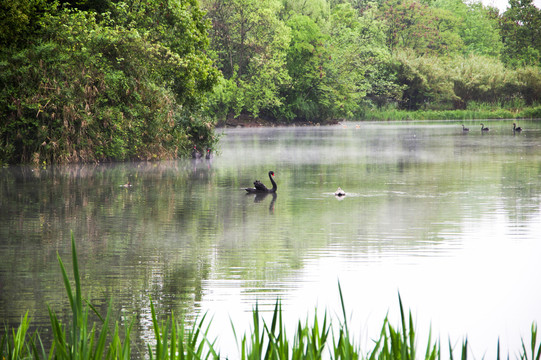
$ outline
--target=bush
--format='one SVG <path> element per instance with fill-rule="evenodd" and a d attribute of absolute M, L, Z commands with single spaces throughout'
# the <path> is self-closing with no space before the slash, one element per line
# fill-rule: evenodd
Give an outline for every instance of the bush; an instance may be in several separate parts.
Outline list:
<path fill-rule="evenodd" d="M 158 35 L 138 28 L 132 18 L 127 25 L 121 25 L 133 16 L 119 5 L 115 20 L 108 14 L 102 14 L 99 20 L 96 13 L 65 9 L 48 11 L 41 17 L 41 27 L 34 39 L 25 46 L 4 48 L 0 51 L 0 112 L 7 120 L 0 123 L 0 163 L 43 163 L 93 162 L 115 160 L 172 158 L 188 153 L 191 140 L 206 141 L 212 138 L 212 126 L 198 127 L 197 135 L 189 132 L 196 127 L 187 127 L 180 114 L 196 114 L 204 92 L 210 90 L 219 76 L 206 57 L 199 54 L 199 47 L 205 47 L 205 41 L 177 34 L 183 41 L 176 41 L 174 45 L 167 43 L 167 30 L 160 26 Z M 171 6 L 167 11 L 183 20 L 177 24 L 201 21 L 191 6 L 183 5 L 191 10 Z M 205 34 L 206 27 L 202 22 L 200 30 Z M 189 29 L 190 34 L 194 35 L 195 29 Z"/>

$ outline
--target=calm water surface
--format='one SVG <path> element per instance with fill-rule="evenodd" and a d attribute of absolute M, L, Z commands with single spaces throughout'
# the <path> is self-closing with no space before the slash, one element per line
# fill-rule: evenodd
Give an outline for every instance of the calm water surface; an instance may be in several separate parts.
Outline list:
<path fill-rule="evenodd" d="M 212 318 L 211 337 L 217 337 L 221 353 L 236 357 L 230 317 L 240 334 L 250 328 L 251 311 L 256 304 L 269 315 L 278 297 L 282 302 L 286 320 L 292 326 L 326 310 L 337 322 L 341 317 L 338 283 L 342 288 L 351 328 L 367 350 L 379 332 L 386 314 L 398 325 L 398 294 L 413 314 L 422 339 L 430 330 L 441 338 L 444 349 L 449 339 L 458 346 L 466 335 L 474 358 L 493 357 L 498 339 L 513 359 L 520 349 L 521 336 L 528 340 L 532 322 L 541 323 L 541 123 L 521 121 L 524 132 L 513 136 L 510 122 L 484 122 L 492 131 L 482 135 L 478 122 L 466 124 L 471 131 L 464 135 L 458 122 L 404 123 L 348 123 L 331 127 L 232 129 L 224 130 L 217 155 L 210 159 L 147 163 L 60 166 L 45 168 L 12 167 L 0 170 L 0 320 L 14 327 L 28 309 L 36 326 L 48 325 L 47 306 L 70 315 L 57 260 L 57 252 L 69 267 L 71 232 L 76 239 L 85 296 L 105 313 L 108 299 L 114 298 L 115 312 L 124 319 L 135 319 L 136 356 L 144 357 L 143 342 L 151 339 L 149 295 L 161 315 L 182 314 L 190 320 L 207 311 Z M 274 170 L 278 188 L 277 196 L 255 197 L 242 190 L 258 179 L 270 186 L 267 171 Z M 348 195 L 340 200 L 332 194 L 340 186 Z M 133 187 L 120 187 L 129 180 Z"/>

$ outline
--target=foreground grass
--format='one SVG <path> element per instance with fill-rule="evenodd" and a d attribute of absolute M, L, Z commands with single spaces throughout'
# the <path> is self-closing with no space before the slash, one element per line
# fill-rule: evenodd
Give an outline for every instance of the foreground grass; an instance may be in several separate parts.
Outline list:
<path fill-rule="evenodd" d="M 379 338 L 374 343 L 373 348 L 364 353 L 352 337 L 348 323 L 342 293 L 340 288 L 343 320 L 334 328 L 325 314 L 322 319 L 315 315 L 311 325 L 299 322 L 293 338 L 287 336 L 280 302 L 277 301 L 271 322 L 266 324 L 256 305 L 253 311 L 253 321 L 251 333 L 239 337 L 232 326 L 242 360 L 255 359 L 323 359 L 411 360 L 418 359 L 435 360 L 443 358 L 439 341 L 433 342 L 429 332 L 426 348 L 419 352 L 414 325 L 411 312 L 406 315 L 399 295 L 401 322 L 396 328 L 385 317 Z M 45 349 L 38 333 L 29 334 L 30 319 L 25 315 L 17 329 L 8 329 L 0 342 L 0 360 L 17 359 L 131 359 L 130 335 L 132 324 L 128 325 L 121 336 L 119 321 L 111 322 L 111 304 L 105 317 L 101 316 L 91 304 L 83 301 L 76 253 L 75 242 L 72 235 L 72 252 L 74 284 L 73 289 L 61 258 L 58 259 L 72 313 L 71 322 L 68 326 L 61 324 L 53 310 L 49 309 L 53 341 L 49 349 Z M 155 337 L 155 344 L 148 344 L 148 358 L 152 360 L 217 359 L 222 358 L 207 334 L 211 324 L 205 325 L 205 315 L 190 327 L 175 319 L 174 315 L 162 322 L 158 320 L 151 300 L 152 321 Z M 523 340 L 517 360 L 541 360 L 541 344 L 537 345 L 537 326 L 532 324 L 530 344 L 526 345 Z M 449 341 L 449 359 L 468 359 L 468 343 L 466 338 L 459 349 L 454 349 Z M 95 313 L 99 320 L 98 324 L 90 324 L 89 313 Z M 500 359 L 499 342 L 496 359 Z"/>

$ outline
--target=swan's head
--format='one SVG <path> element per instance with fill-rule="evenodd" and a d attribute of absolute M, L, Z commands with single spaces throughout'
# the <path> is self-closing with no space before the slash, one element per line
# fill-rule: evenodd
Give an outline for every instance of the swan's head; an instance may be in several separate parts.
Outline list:
<path fill-rule="evenodd" d="M 269 175 L 274 177 L 275 175 L 273 171 L 269 171 Z"/>

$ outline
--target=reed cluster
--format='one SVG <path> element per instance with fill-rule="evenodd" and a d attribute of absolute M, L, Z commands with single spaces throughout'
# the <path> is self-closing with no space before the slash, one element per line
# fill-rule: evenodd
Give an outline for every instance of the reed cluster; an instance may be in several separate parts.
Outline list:
<path fill-rule="evenodd" d="M 379 337 L 371 348 L 364 352 L 352 336 L 347 319 L 342 291 L 339 287 L 343 318 L 335 328 L 325 313 L 322 318 L 315 315 L 312 324 L 299 322 L 292 338 L 287 335 L 281 303 L 277 300 L 270 323 L 265 322 L 257 306 L 253 311 L 253 322 L 251 332 L 238 337 L 232 323 L 232 329 L 237 343 L 240 360 L 254 360 L 259 359 L 274 360 L 321 359 L 412 360 L 416 359 L 439 360 L 443 356 L 439 340 L 433 342 L 430 332 L 425 351 L 418 351 L 416 333 L 411 312 L 406 315 L 399 295 L 401 321 L 398 327 L 393 326 L 386 316 Z M 67 326 L 62 324 L 53 310 L 49 308 L 53 339 L 50 348 L 46 349 L 38 333 L 29 334 L 30 320 L 27 312 L 17 329 L 6 329 L 0 343 L 0 360 L 15 359 L 132 359 L 130 336 L 132 323 L 128 324 L 121 334 L 119 321 L 111 322 L 111 303 L 104 318 L 89 302 L 83 301 L 75 243 L 72 234 L 72 248 L 74 287 L 72 287 L 68 274 L 60 257 L 58 259 L 72 313 L 71 323 Z M 153 344 L 148 344 L 148 358 L 152 360 L 175 360 L 218 359 L 222 358 L 214 342 L 208 339 L 208 331 L 212 325 L 211 321 L 207 324 L 204 316 L 189 327 L 182 321 L 177 321 L 174 315 L 160 323 L 151 300 L 152 321 L 155 339 Z M 523 341 L 516 359 L 527 360 L 541 360 L 541 344 L 537 344 L 537 327 L 534 322 L 531 329 L 531 339 L 528 345 Z M 468 342 L 466 337 L 459 349 L 454 349 L 450 341 L 448 359 L 459 358 L 465 360 L 468 356 Z M 98 324 L 90 323 L 89 313 L 97 315 Z M 500 347 L 498 342 L 497 360 L 501 358 Z"/>

